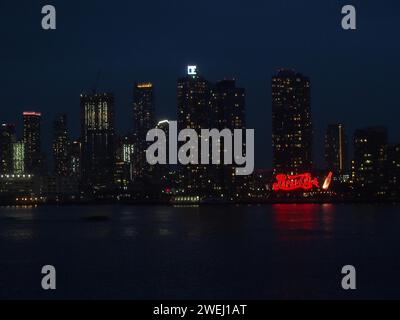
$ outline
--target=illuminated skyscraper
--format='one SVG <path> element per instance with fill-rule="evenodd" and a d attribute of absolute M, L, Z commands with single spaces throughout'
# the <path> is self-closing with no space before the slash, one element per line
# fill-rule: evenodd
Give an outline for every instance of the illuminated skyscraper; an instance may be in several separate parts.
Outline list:
<path fill-rule="evenodd" d="M 132 141 L 132 137 L 128 136 L 122 136 L 117 139 L 118 141 L 116 149 L 116 160 L 114 178 L 115 184 L 121 189 L 126 190 L 132 179 L 132 157 L 134 153 L 134 146 Z"/>
<path fill-rule="evenodd" d="M 299 173 L 311 170 L 313 166 L 313 130 L 311 114 L 310 79 L 301 74 L 291 70 L 279 70 L 277 74 L 272 79 L 272 121 L 273 163 L 274 171 L 286 173 Z"/>
<path fill-rule="evenodd" d="M 160 129 L 164 131 L 166 135 L 167 140 L 168 139 L 169 131 L 169 125 L 170 121 L 168 120 L 162 120 L 158 122 L 156 126 L 157 129 Z M 167 153 L 168 155 L 168 150 Z"/>
<path fill-rule="evenodd" d="M 362 196 L 385 196 L 386 190 L 385 189 L 388 185 L 386 180 L 385 169 L 387 162 L 388 135 L 386 127 L 370 127 L 368 128 L 356 130 L 354 137 L 354 158 L 352 164 L 352 178 L 355 186 Z"/>
<path fill-rule="evenodd" d="M 231 130 L 238 129 L 246 129 L 245 112 L 245 89 L 237 87 L 235 80 L 223 80 L 217 82 L 216 85 L 211 88 L 211 92 L 210 99 L 212 115 L 212 128 L 224 129 L 227 128 Z"/>
<path fill-rule="evenodd" d="M 19 142 L 14 142 L 12 146 L 13 154 L 13 173 L 17 174 L 21 174 L 25 173 L 25 162 L 26 164 L 25 157 L 26 154 L 25 149 L 25 145 L 23 141 L 17 141 Z"/>
<path fill-rule="evenodd" d="M 389 196 L 395 199 L 399 199 L 400 193 L 400 143 L 395 145 L 389 145 L 388 150 L 388 154 L 386 170 L 387 182 L 389 186 L 390 190 Z"/>
<path fill-rule="evenodd" d="M 11 124 L 2 124 L 0 127 L 0 172 L 1 174 L 5 173 L 9 173 L 13 172 L 13 144 L 16 138 L 15 135 L 15 126 Z"/>
<path fill-rule="evenodd" d="M 155 122 L 154 89 L 153 84 L 149 82 L 141 82 L 135 84 L 134 91 L 133 113 L 134 141 L 135 152 L 132 159 L 133 161 L 133 179 L 139 179 L 150 176 L 151 168 L 147 162 L 146 155 L 146 150 L 150 144 L 146 142 L 147 132 L 155 127 Z"/>
<path fill-rule="evenodd" d="M 67 125 L 67 115 L 58 115 L 55 120 L 53 126 L 53 147 L 54 169 L 56 176 L 69 176 L 70 172 L 69 167 L 69 162 L 68 147 L 69 143 Z"/>
<path fill-rule="evenodd" d="M 82 149 L 81 142 L 78 140 L 74 140 L 69 143 L 68 149 L 69 161 L 69 172 L 71 176 L 79 178 L 81 177 L 81 173 L 82 169 L 81 170 L 82 156 Z"/>
<path fill-rule="evenodd" d="M 124 138 L 123 136 L 123 142 L 122 146 L 123 152 L 122 160 L 125 164 L 129 164 L 131 163 L 134 152 L 134 146 L 129 137 L 125 136 Z"/>
<path fill-rule="evenodd" d="M 153 171 L 153 176 L 157 181 L 160 184 L 158 185 L 161 190 L 170 189 L 172 186 L 172 182 L 170 178 L 169 179 L 169 175 L 171 168 L 171 166 L 167 164 L 163 165 L 158 164 L 154 166 Z M 167 160 L 169 157 L 169 149 L 168 145 L 169 139 L 169 129 L 170 121 L 166 120 L 162 120 L 157 123 L 156 128 L 161 130 L 165 133 L 166 137 L 166 154 Z"/>
<path fill-rule="evenodd" d="M 185 129 L 195 129 L 197 133 L 201 138 L 201 129 L 207 129 L 211 128 L 212 120 L 210 102 L 210 83 L 198 74 L 196 67 L 188 67 L 188 73 L 186 77 L 178 79 L 177 91 L 178 97 L 178 131 Z M 198 196 L 203 196 L 208 195 L 213 188 L 212 183 L 208 178 L 207 165 L 191 165 L 181 166 L 182 182 L 182 191 L 189 195 Z M 202 153 L 199 146 L 199 154 Z"/>
<path fill-rule="evenodd" d="M 166 154 L 168 160 L 169 154 L 169 150 L 168 146 L 169 138 L 169 131 L 170 121 L 168 120 L 162 120 L 157 123 L 156 128 L 161 130 L 165 133 L 166 139 L 167 148 L 166 149 Z"/>
<path fill-rule="evenodd" d="M 113 183 L 113 177 L 115 161 L 115 148 L 114 117 L 114 98 L 112 94 L 106 93 L 95 93 L 91 94 L 81 94 L 81 130 L 82 152 L 82 173 L 83 183 L 88 187 L 95 190 L 106 189 L 111 188 Z"/>
<path fill-rule="evenodd" d="M 347 169 L 347 141 L 343 124 L 333 124 L 328 126 L 325 137 L 325 158 L 327 169 L 334 172 L 336 174 L 343 174 Z"/>
<path fill-rule="evenodd" d="M 246 130 L 245 107 L 245 90 L 236 86 L 235 80 L 224 80 L 218 82 L 212 87 L 210 97 L 211 114 L 212 122 L 211 127 L 221 130 L 228 129 L 232 131 L 236 129 Z M 235 174 L 235 169 L 233 165 L 228 165 L 222 164 L 208 169 L 208 173 L 215 172 L 209 177 L 213 183 L 213 194 L 223 198 L 237 198 L 243 194 L 247 182 L 245 177 L 237 177 Z M 223 156 L 224 146 L 224 142 L 222 139 L 221 144 L 221 157 Z M 242 148 L 244 153 L 245 147 L 245 142 Z"/>
<path fill-rule="evenodd" d="M 210 90 L 211 86 L 210 83 L 197 73 L 197 68 L 196 71 L 192 71 L 185 77 L 178 79 L 178 130 L 180 130 L 188 128 L 198 130 L 210 128 L 212 118 L 210 113 L 211 109 L 209 104 L 210 96 Z"/>
<path fill-rule="evenodd" d="M 35 112 L 23 112 L 23 141 L 25 145 L 25 168 L 26 172 L 31 173 L 39 174 L 43 173 L 43 155 L 41 151 L 41 113 Z"/>

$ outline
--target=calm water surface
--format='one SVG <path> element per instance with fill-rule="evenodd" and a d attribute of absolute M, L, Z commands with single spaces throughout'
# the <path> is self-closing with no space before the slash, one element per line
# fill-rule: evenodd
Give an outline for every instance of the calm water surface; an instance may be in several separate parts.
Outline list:
<path fill-rule="evenodd" d="M 0 207 L 0 299 L 22 298 L 93 299 L 251 299 L 376 298 L 381 299 L 400 298 L 400 205 L 277 205 L 273 206 L 207 206 L 203 207 L 131 206 L 80 206 L 25 208 Z M 342 265 L 356 265 L 358 290 L 346 293 L 340 287 Z M 48 264 L 57 268 L 57 291 L 49 293 L 41 290 L 41 267 Z"/>

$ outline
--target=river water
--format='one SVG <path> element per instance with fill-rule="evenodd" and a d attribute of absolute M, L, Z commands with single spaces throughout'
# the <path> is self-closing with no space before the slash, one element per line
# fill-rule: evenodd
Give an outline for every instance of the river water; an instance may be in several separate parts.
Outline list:
<path fill-rule="evenodd" d="M 377 299 L 400 298 L 400 205 L 349 205 L 290 204 L 286 205 L 178 207 L 160 206 L 86 206 L 0 207 L 0 298 L 5 299 L 256 299 Z M 344 291 L 341 287 L 341 268 L 346 265 L 353 265 L 357 272 L 357 291 Z M 56 269 L 57 290 L 49 292 L 41 289 L 41 267 L 52 264 Z"/>

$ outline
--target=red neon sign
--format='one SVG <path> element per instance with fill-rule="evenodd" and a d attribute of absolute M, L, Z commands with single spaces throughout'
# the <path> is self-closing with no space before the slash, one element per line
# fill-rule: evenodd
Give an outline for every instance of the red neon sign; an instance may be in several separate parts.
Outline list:
<path fill-rule="evenodd" d="M 320 189 L 320 185 L 317 177 L 313 177 L 311 173 L 305 173 L 301 174 L 292 175 L 282 174 L 278 174 L 276 177 L 276 181 L 273 185 L 273 191 L 291 191 L 301 189 L 306 190 L 310 190 L 315 187 Z M 327 190 L 331 183 L 333 174 L 331 171 L 326 178 L 323 185 L 323 190 Z"/>

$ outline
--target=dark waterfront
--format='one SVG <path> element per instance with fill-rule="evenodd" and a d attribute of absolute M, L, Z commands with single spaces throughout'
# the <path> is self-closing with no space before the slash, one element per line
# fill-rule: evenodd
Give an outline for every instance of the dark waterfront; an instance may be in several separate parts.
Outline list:
<path fill-rule="evenodd" d="M 0 299 L 22 298 L 93 299 L 242 299 L 376 298 L 400 298 L 399 254 L 400 244 L 400 205 L 352 205 L 284 204 L 286 205 L 177 207 L 158 206 L 46 206 L 35 208 L 0 207 Z M 41 290 L 41 267 L 48 263 L 57 268 L 57 290 L 51 293 Z M 341 268 L 348 264 L 356 266 L 358 290 L 350 292 L 341 290 Z"/>

